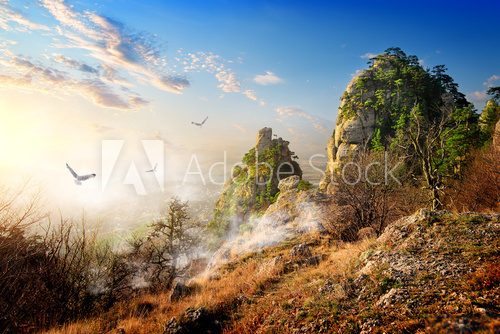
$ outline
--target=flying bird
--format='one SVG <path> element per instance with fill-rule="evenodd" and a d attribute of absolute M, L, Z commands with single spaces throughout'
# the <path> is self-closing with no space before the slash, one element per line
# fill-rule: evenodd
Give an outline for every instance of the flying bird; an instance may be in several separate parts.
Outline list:
<path fill-rule="evenodd" d="M 201 128 L 207 120 L 208 119 L 208 115 L 201 123 L 195 122 L 191 122 L 191 124 L 198 126 Z"/>
<path fill-rule="evenodd" d="M 96 176 L 96 174 L 80 175 L 78 175 L 66 162 L 66 166 L 74 178 L 74 180 L 75 184 L 79 185 L 83 184 L 80 182 L 83 181 L 87 180 Z"/>
<path fill-rule="evenodd" d="M 155 172 L 157 167 L 157 163 L 156 163 L 153 169 L 148 170 L 145 172 L 150 173 L 154 173 Z"/>

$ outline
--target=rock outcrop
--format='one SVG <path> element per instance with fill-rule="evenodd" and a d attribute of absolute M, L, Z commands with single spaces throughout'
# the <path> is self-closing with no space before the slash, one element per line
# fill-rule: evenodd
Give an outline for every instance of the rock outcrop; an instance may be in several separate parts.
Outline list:
<path fill-rule="evenodd" d="M 500 150 L 500 120 L 496 123 L 493 136 L 493 144 L 496 150 Z"/>
<path fill-rule="evenodd" d="M 376 118 L 374 110 L 368 108 L 364 109 L 355 110 L 354 114 L 348 115 L 352 110 L 346 108 L 350 101 L 350 97 L 360 93 L 360 89 L 357 84 L 360 80 L 369 79 L 370 73 L 366 71 L 354 77 L 348 85 L 341 101 L 338 111 L 336 126 L 330 139 L 327 146 L 327 152 L 328 164 L 325 176 L 319 187 L 326 190 L 333 175 L 339 167 L 341 161 L 357 153 L 361 147 L 366 146 L 374 132 Z M 374 90 L 372 89 L 361 94 L 361 99 L 366 100 L 373 98 Z"/>
<path fill-rule="evenodd" d="M 248 222 L 252 215 L 264 212 L 276 199 L 279 192 L 279 181 L 287 177 L 294 176 L 300 180 L 302 176 L 302 171 L 299 165 L 293 158 L 295 154 L 289 148 L 289 142 L 279 138 L 273 138 L 272 128 L 263 128 L 258 133 L 255 146 L 243 157 L 243 164 L 234 168 L 231 179 L 226 184 L 216 204 L 213 218 L 209 225 L 210 230 L 219 238 L 225 237 L 229 234 L 239 234 L 240 226 Z"/>
<path fill-rule="evenodd" d="M 258 251 L 265 247 L 274 246 L 285 240 L 310 232 L 325 232 L 324 224 L 328 223 L 330 218 L 330 197 L 314 189 L 306 190 L 299 190 L 299 182 L 304 182 L 296 175 L 282 180 L 278 183 L 280 192 L 276 202 L 270 205 L 261 216 L 250 218 L 248 222 L 242 225 L 241 233 L 225 242 L 214 254 L 206 269 L 208 273 L 212 272 L 220 266 L 244 254 Z"/>
<path fill-rule="evenodd" d="M 404 150 L 411 112 L 429 113 L 425 116 L 432 118 L 437 116 L 436 110 L 427 106 L 447 104 L 462 107 L 466 106 L 467 102 L 461 93 L 454 88 L 451 77 L 447 76 L 441 68 L 436 69 L 432 72 L 428 72 L 420 65 L 417 57 L 407 55 L 399 49 L 388 49 L 386 52 L 371 59 L 369 68 L 362 71 L 352 78 L 342 96 L 337 117 L 336 126 L 327 145 L 327 156 L 328 160 L 325 176 L 320 184 L 320 189 L 326 191 L 334 191 L 329 186 L 336 177 L 340 174 L 343 161 L 354 158 L 360 151 L 373 150 Z"/>

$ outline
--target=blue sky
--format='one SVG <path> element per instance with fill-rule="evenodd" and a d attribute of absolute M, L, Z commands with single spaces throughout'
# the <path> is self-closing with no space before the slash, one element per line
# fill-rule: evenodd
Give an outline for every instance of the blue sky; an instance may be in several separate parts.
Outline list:
<path fill-rule="evenodd" d="M 419 57 L 426 68 L 445 63 L 461 89 L 478 108 L 483 107 L 488 86 L 500 84 L 500 46 L 498 42 L 500 1 L 344 1 L 146 1 L 104 0 L 88 1 L 66 0 L 0 0 L 0 152 L 10 159 L 1 159 L 0 170 L 7 172 L 21 168 L 26 174 L 57 175 L 67 159 L 92 171 L 99 168 L 99 146 L 102 139 L 117 138 L 132 140 L 160 138 L 167 143 L 169 153 L 178 162 L 196 152 L 205 162 L 220 159 L 223 151 L 228 151 L 230 161 L 236 161 L 252 146 L 259 128 L 270 125 L 277 134 L 291 141 L 291 147 L 302 157 L 323 152 L 334 125 L 340 96 L 355 72 L 366 67 L 367 58 L 395 45 Z M 200 121 L 208 115 L 210 119 L 202 129 L 191 126 L 190 121 Z"/>

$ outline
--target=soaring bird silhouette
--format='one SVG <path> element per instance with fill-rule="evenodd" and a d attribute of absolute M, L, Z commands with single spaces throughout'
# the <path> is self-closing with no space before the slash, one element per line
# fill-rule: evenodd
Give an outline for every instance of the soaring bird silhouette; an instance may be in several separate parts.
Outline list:
<path fill-rule="evenodd" d="M 156 163 L 153 169 L 148 170 L 145 172 L 150 173 L 154 173 L 155 172 L 157 167 L 157 163 Z"/>
<path fill-rule="evenodd" d="M 207 120 L 208 119 L 208 115 L 201 123 L 195 122 L 191 122 L 191 124 L 201 127 L 202 127 Z"/>
<path fill-rule="evenodd" d="M 87 180 L 96 176 L 96 174 L 80 175 L 82 176 L 78 175 L 66 162 L 66 166 L 74 178 L 74 180 L 75 184 L 79 185 L 83 184 L 80 182 L 83 181 Z"/>

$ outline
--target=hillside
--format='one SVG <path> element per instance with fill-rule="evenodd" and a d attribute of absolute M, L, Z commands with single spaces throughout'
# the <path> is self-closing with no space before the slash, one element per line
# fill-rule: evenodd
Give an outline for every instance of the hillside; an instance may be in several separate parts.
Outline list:
<path fill-rule="evenodd" d="M 152 333 L 173 334 L 196 333 L 495 333 L 500 332 L 500 241 L 499 106 L 498 88 L 480 116 L 442 65 L 425 70 L 416 56 L 408 56 L 400 48 L 391 48 L 370 60 L 369 67 L 353 77 L 341 99 L 336 125 L 327 147 L 329 161 L 325 176 L 318 188 L 302 178 L 302 170 L 288 141 L 276 136 L 268 126 L 259 130 L 255 144 L 232 171 L 216 202 L 211 220 L 206 224 L 191 216 L 188 202 L 172 197 L 160 217 L 145 228 L 144 235 L 134 236 L 120 252 L 94 238 L 72 233 L 72 224 L 53 231 L 50 237 L 29 236 L 14 223 L 6 235 L 6 259 L 17 256 L 19 243 L 24 245 L 27 259 L 19 269 L 26 281 L 10 282 L 7 269 L 3 282 L 18 298 L 4 292 L 5 305 L 11 307 L 3 328 L 54 328 L 46 333 Z M 54 319 L 48 318 L 46 309 L 53 309 Z M 26 320 L 18 324 L 18 314 L 23 314 Z M 37 291 L 37 295 L 24 294 L 24 290 Z"/>
<path fill-rule="evenodd" d="M 177 302 L 170 303 L 168 294 L 144 296 L 126 304 L 117 305 L 99 318 L 81 322 L 48 333 L 93 333 L 97 332 L 120 333 L 231 333 L 308 332 L 377 333 L 426 332 L 430 333 L 471 332 L 493 333 L 500 331 L 500 216 L 484 214 L 458 214 L 422 210 L 391 224 L 378 239 L 369 238 L 353 243 L 339 243 L 324 235 L 308 234 L 245 256 L 225 265 L 205 278 L 195 280 L 191 284 L 197 291 Z"/>

